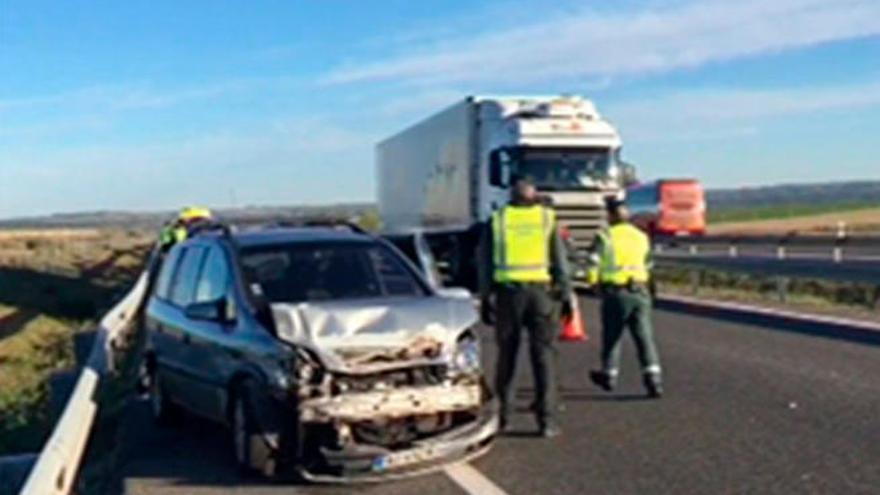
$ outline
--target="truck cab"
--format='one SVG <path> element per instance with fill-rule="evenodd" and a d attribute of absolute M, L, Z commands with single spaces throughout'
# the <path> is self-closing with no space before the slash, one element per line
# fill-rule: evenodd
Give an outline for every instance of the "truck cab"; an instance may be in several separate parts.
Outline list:
<path fill-rule="evenodd" d="M 441 264 L 451 267 L 453 282 L 470 286 L 473 279 L 475 226 L 489 219 L 493 211 L 508 203 L 512 184 L 517 177 L 529 177 L 555 209 L 562 233 L 570 245 L 578 281 L 586 281 L 586 252 L 598 230 L 606 226 L 604 199 L 608 196 L 622 196 L 626 184 L 632 181 L 633 167 L 621 161 L 621 139 L 613 125 L 601 116 L 592 102 L 577 96 L 471 96 L 384 140 L 377 145 L 376 163 L 379 209 L 384 228 L 389 233 L 423 232 Z"/>

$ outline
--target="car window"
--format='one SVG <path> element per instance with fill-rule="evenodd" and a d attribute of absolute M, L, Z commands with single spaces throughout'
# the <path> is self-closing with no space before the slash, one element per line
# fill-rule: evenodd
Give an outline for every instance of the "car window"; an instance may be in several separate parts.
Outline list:
<path fill-rule="evenodd" d="M 383 287 L 383 294 L 391 296 L 395 296 L 410 295 L 418 292 L 419 288 L 416 282 L 412 276 L 403 265 L 401 260 L 388 249 L 378 248 L 369 250 L 369 254 L 372 266 L 378 273 L 378 279 Z"/>
<path fill-rule="evenodd" d="M 170 301 L 177 306 L 183 307 L 192 303 L 193 301 L 197 279 L 205 253 L 205 249 L 197 246 L 187 248 L 185 252 L 181 255 L 183 258 L 177 271 L 171 288 Z"/>
<path fill-rule="evenodd" d="M 156 283 L 155 295 L 161 299 L 169 299 L 171 283 L 173 276 L 179 265 L 181 259 L 180 255 L 185 249 L 176 249 L 168 253 L 164 260 L 158 277 Z"/>
<path fill-rule="evenodd" d="M 425 290 L 411 271 L 406 268 L 396 254 L 382 244 L 355 242 L 304 242 L 284 245 L 262 246 L 244 249 L 241 254 L 242 263 L 253 292 L 273 302 L 293 302 L 367 298 L 376 297 L 425 295 Z"/>
<path fill-rule="evenodd" d="M 196 289 L 196 293 L 194 302 L 207 302 L 216 301 L 222 298 L 226 295 L 229 278 L 229 271 L 226 257 L 223 252 L 219 247 L 215 246 L 208 250 L 207 257 L 204 262 Z"/>

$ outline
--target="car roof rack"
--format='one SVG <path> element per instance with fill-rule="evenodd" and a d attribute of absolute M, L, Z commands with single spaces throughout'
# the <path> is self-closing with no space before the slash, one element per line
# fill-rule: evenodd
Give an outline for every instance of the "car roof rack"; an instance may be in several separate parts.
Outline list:
<path fill-rule="evenodd" d="M 199 222 L 193 226 L 192 236 L 196 236 L 204 234 L 218 232 L 225 237 L 231 238 L 236 229 L 234 226 L 218 220 L 207 220 L 209 221 Z"/>
<path fill-rule="evenodd" d="M 317 219 L 289 220 L 282 220 L 268 224 L 265 228 L 328 228 L 339 229 L 343 228 L 359 234 L 372 235 L 368 231 L 350 220 L 330 218 L 319 218 Z"/>

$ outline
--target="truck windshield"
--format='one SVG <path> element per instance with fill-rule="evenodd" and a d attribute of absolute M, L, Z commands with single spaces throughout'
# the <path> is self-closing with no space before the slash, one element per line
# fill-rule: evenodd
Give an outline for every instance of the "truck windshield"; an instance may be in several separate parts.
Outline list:
<path fill-rule="evenodd" d="M 241 261 L 251 290 L 273 302 L 296 302 L 425 295 L 426 291 L 413 274 L 393 251 L 378 243 L 352 242 L 302 242 L 245 248 L 241 252 Z"/>
<path fill-rule="evenodd" d="M 578 190 L 598 186 L 597 182 L 604 182 L 610 179 L 610 172 L 612 168 L 615 154 L 608 148 L 587 148 L 562 150 L 550 149 L 534 149 L 522 148 L 514 156 L 512 170 L 513 176 L 531 178 L 539 190 Z"/>

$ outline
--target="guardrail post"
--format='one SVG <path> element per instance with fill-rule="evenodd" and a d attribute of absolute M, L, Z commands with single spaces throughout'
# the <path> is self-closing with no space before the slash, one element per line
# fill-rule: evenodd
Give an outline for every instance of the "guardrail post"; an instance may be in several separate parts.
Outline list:
<path fill-rule="evenodd" d="M 777 247 L 777 259 L 781 260 L 785 260 L 786 258 L 786 249 L 784 244 L 779 244 Z"/>
<path fill-rule="evenodd" d="M 701 280 L 701 272 L 698 270 L 692 270 L 689 272 L 690 280 L 690 289 L 691 293 L 695 295 L 698 293 Z"/>
<path fill-rule="evenodd" d="M 790 281 L 787 277 L 776 277 L 776 283 L 777 293 L 779 301 L 783 303 L 787 302 L 788 289 Z"/>
<path fill-rule="evenodd" d="M 870 306 L 872 310 L 880 309 L 880 284 L 874 287 L 872 299 Z"/>
<path fill-rule="evenodd" d="M 696 244 L 690 244 L 689 249 L 689 254 L 692 255 L 697 255 L 698 253 L 698 248 Z"/>
<path fill-rule="evenodd" d="M 842 222 L 838 222 L 836 238 L 835 239 L 835 244 L 833 250 L 833 260 L 835 263 L 839 263 L 843 261 L 844 253 L 844 246 L 847 240 L 846 223 L 841 221 Z"/>
<path fill-rule="evenodd" d="M 731 243 L 728 250 L 728 254 L 730 258 L 734 258 L 738 257 L 738 247 L 735 243 Z"/>

